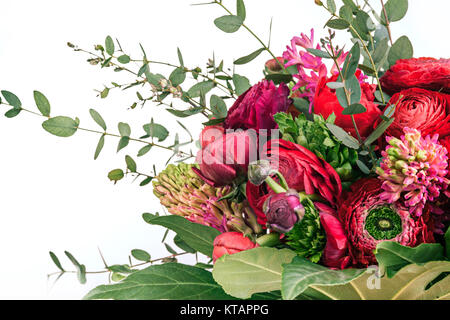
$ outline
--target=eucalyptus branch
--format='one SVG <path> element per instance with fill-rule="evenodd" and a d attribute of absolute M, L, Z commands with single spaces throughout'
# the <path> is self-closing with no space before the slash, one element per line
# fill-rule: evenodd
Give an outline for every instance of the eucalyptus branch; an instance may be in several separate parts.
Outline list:
<path fill-rule="evenodd" d="M 386 22 L 386 26 L 388 33 L 389 39 L 392 47 L 393 43 L 391 33 L 390 27 L 390 23 L 388 18 L 385 6 L 383 0 L 380 0 L 382 6 L 383 12 L 384 17 Z"/>
<path fill-rule="evenodd" d="M 281 63 L 267 45 L 250 29 L 247 25 L 243 23 L 242 26 L 252 35 L 275 60 L 280 66 L 283 69 L 281 70 L 286 70 L 286 69 L 283 63 Z M 215 0 L 214 1 L 213 3 L 220 5 L 221 7 L 231 15 L 233 14 L 229 9 L 225 7 L 221 1 Z"/>
<path fill-rule="evenodd" d="M 188 252 L 182 252 L 180 253 L 172 254 L 172 255 L 165 257 L 152 260 L 144 262 L 131 265 L 131 263 L 129 267 L 132 268 L 143 266 L 148 264 L 152 264 L 156 262 L 163 261 L 168 259 L 172 259 L 178 256 L 180 256 L 190 253 Z M 111 273 L 114 271 L 109 270 L 105 265 L 105 269 L 94 271 L 86 271 L 85 274 L 96 274 Z M 60 275 L 66 273 L 77 273 L 77 271 L 69 270 L 65 271 L 59 271 L 51 273 L 47 275 L 48 278 L 55 275 Z"/>

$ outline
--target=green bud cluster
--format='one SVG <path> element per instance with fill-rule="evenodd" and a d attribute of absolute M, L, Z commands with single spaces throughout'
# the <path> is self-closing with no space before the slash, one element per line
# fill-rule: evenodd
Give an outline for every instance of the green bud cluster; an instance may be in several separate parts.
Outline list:
<path fill-rule="evenodd" d="M 287 243 L 299 256 L 304 257 L 315 263 L 319 262 L 326 243 L 326 235 L 322 226 L 321 226 L 319 213 L 310 199 L 306 199 L 302 201 L 305 211 L 303 218 L 295 224 L 293 229 L 286 234 Z"/>
<path fill-rule="evenodd" d="M 314 153 L 319 157 L 328 162 L 336 171 L 343 182 L 353 181 L 361 174 L 356 163 L 358 156 L 357 151 L 344 145 L 343 143 L 336 139 L 326 125 L 328 123 L 333 123 L 334 119 L 333 114 L 325 121 L 321 115 L 314 115 L 314 121 L 307 120 L 305 115 L 301 114 L 293 120 L 292 115 L 284 113 L 278 113 L 273 117 L 279 126 L 279 129 L 282 135 L 282 139 L 301 145 Z"/>

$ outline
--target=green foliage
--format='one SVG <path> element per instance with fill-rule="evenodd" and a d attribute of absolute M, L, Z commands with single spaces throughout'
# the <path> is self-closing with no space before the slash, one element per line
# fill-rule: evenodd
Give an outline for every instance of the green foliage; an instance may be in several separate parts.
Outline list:
<path fill-rule="evenodd" d="M 184 218 L 176 215 L 162 216 L 158 216 L 147 213 L 143 213 L 143 218 L 148 224 L 159 225 L 165 227 L 173 231 L 188 245 L 192 248 L 210 257 L 212 256 L 213 248 L 213 241 L 220 233 L 219 231 L 211 227 L 191 222 Z"/>
<path fill-rule="evenodd" d="M 47 120 L 42 123 L 42 127 L 47 131 L 52 134 L 61 137 L 69 137 L 73 135 L 77 130 L 78 126 L 78 122 L 68 117 L 62 116 L 56 116 L 58 117 L 51 118 Z"/>
<path fill-rule="evenodd" d="M 43 116 L 49 117 L 50 115 L 50 104 L 48 100 L 43 94 L 38 91 L 34 91 L 34 99 L 37 106 L 37 107 Z"/>
<path fill-rule="evenodd" d="M 249 80 L 244 76 L 239 75 L 237 74 L 233 74 L 232 80 L 235 87 L 236 94 L 239 95 L 243 94 L 246 91 L 251 87 Z"/>
<path fill-rule="evenodd" d="M 261 48 L 253 52 L 246 56 L 240 58 L 234 61 L 234 64 L 239 65 L 245 64 L 253 60 L 261 54 L 265 49 L 266 48 Z"/>
<path fill-rule="evenodd" d="M 225 299 L 231 299 L 233 298 L 225 294 L 223 290 L 213 279 L 210 272 L 200 268 L 176 263 L 168 263 L 160 265 L 154 265 L 142 270 L 133 273 L 119 283 L 110 285 L 101 285 L 90 291 L 83 299 L 141 300 L 161 299 L 182 300 L 202 300 Z"/>
<path fill-rule="evenodd" d="M 65 271 L 60 262 L 58 258 L 54 253 L 50 251 L 49 253 L 52 260 L 57 267 L 63 272 L 65 272 Z"/>
<path fill-rule="evenodd" d="M 227 33 L 233 33 L 237 31 L 242 25 L 244 20 L 242 17 L 233 15 L 226 15 L 215 19 L 214 22 L 217 28 Z"/>
<path fill-rule="evenodd" d="M 387 17 L 389 22 L 399 21 L 400 20 L 406 15 L 408 8 L 408 0 L 388 0 L 385 4 L 384 6 L 386 11 Z M 387 24 L 384 13 L 383 9 L 380 14 L 381 20 L 381 24 L 382 22 L 385 26 Z"/>
<path fill-rule="evenodd" d="M 237 0 L 236 2 L 237 12 L 237 16 L 239 17 L 244 21 L 246 17 L 246 10 L 245 5 L 243 0 Z"/>
<path fill-rule="evenodd" d="M 318 285 L 334 286 L 348 283 L 362 274 L 367 270 L 365 269 L 356 269 L 334 270 L 311 262 L 305 258 L 295 257 L 292 262 L 283 266 L 282 281 L 282 290 L 283 299 L 292 300 L 303 293 L 308 287 L 314 288 Z"/>
<path fill-rule="evenodd" d="M 197 83 L 190 88 L 187 93 L 192 98 L 201 96 L 202 94 L 204 95 L 208 93 L 214 86 L 214 82 L 210 80 L 206 80 L 208 81 L 205 81 Z"/>
<path fill-rule="evenodd" d="M 4 90 L 2 90 L 1 93 L 7 102 L 12 106 L 17 109 L 20 109 L 22 105 L 22 104 L 19 98 L 14 94 L 8 91 Z"/>
<path fill-rule="evenodd" d="M 114 169 L 108 173 L 108 178 L 112 181 L 116 182 L 120 180 L 124 177 L 124 173 L 122 169 Z"/>
<path fill-rule="evenodd" d="M 348 28 L 350 24 L 349 23 L 349 22 L 343 19 L 331 19 L 333 20 L 329 20 L 326 25 L 327 26 L 330 28 L 339 30 L 343 30 Z"/>
<path fill-rule="evenodd" d="M 163 126 L 159 124 L 155 123 L 153 123 L 153 119 L 152 118 L 152 122 L 143 126 L 144 131 L 146 132 L 148 137 L 150 137 L 157 138 L 159 142 L 161 142 L 165 140 L 168 136 L 169 135 L 169 131 Z"/>
<path fill-rule="evenodd" d="M 291 261 L 294 256 L 296 256 L 295 252 L 287 249 L 279 249 L 264 247 L 257 248 L 236 253 L 231 255 L 224 255 L 215 262 L 213 272 L 214 279 L 221 285 L 225 292 L 235 297 L 243 299 L 250 298 L 253 294 L 263 292 L 281 290 L 281 283 L 282 265 Z"/>
<path fill-rule="evenodd" d="M 101 116 L 96 110 L 92 109 L 89 110 L 91 116 L 96 123 L 105 131 L 107 130 L 107 128 L 106 124 L 104 120 Z"/>
<path fill-rule="evenodd" d="M 81 284 L 85 284 L 86 282 L 86 270 L 85 265 L 80 264 L 70 252 L 66 251 L 65 250 L 65 254 L 76 268 L 77 274 L 78 279 Z"/>
<path fill-rule="evenodd" d="M 125 64 L 129 63 L 131 60 L 129 56 L 125 54 L 120 56 L 117 59 L 120 63 Z"/>
<path fill-rule="evenodd" d="M 106 135 L 102 134 L 97 144 L 97 146 L 94 155 L 94 160 L 96 160 L 101 152 L 104 146 L 105 140 L 105 136 Z"/>
<path fill-rule="evenodd" d="M 306 258 L 314 263 L 318 263 L 321 257 L 326 241 L 326 236 L 320 222 L 320 218 L 318 210 L 315 208 L 313 203 L 308 198 L 307 200 L 302 201 L 305 211 L 303 218 L 295 224 L 294 228 L 286 234 L 287 244 L 289 246 L 296 252 L 298 256 Z"/>
<path fill-rule="evenodd" d="M 210 100 L 210 108 L 213 112 L 213 116 L 217 118 L 225 118 L 227 115 L 227 107 L 223 99 L 220 97 L 216 95 L 211 95 Z"/>
<path fill-rule="evenodd" d="M 388 61 L 390 65 L 394 65 L 398 59 L 408 59 L 413 57 L 413 47 L 408 37 L 406 36 L 402 36 L 394 42 L 394 43 L 388 54 Z"/>
<path fill-rule="evenodd" d="M 151 257 L 149 253 L 143 250 L 139 249 L 133 249 L 131 252 L 132 256 L 136 259 L 140 261 L 144 261 L 145 262 L 150 261 Z"/>
<path fill-rule="evenodd" d="M 114 42 L 110 36 L 107 36 L 105 40 L 105 48 L 106 52 L 110 55 L 113 55 L 115 50 L 115 47 Z"/>
<path fill-rule="evenodd" d="M 126 154 L 125 159 L 127 167 L 127 169 L 131 172 L 136 172 L 137 168 L 136 162 L 133 159 L 133 158 Z"/>

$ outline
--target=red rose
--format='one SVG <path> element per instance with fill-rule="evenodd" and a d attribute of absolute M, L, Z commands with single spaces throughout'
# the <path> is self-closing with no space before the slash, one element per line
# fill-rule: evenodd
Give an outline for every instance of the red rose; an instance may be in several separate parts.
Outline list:
<path fill-rule="evenodd" d="M 393 95 L 386 108 L 392 104 L 396 104 L 395 112 L 392 116 L 396 119 L 393 122 L 384 133 L 384 136 L 393 136 L 399 138 L 403 133 L 403 128 L 407 127 L 421 131 L 422 136 L 439 134 L 440 140 L 450 134 L 450 95 L 418 88 L 412 88 L 400 92 Z M 385 138 L 381 139 L 384 145 Z"/>
<path fill-rule="evenodd" d="M 199 165 L 200 169 L 192 168 L 195 173 L 207 183 L 215 187 L 229 185 L 237 178 L 241 176 L 246 175 L 249 163 L 257 159 L 257 138 L 256 133 L 252 134 L 252 130 L 244 131 L 240 130 L 235 132 L 225 134 L 206 145 L 204 149 L 198 151 L 196 161 Z"/>
<path fill-rule="evenodd" d="M 383 90 L 387 93 L 391 95 L 405 89 L 417 87 L 430 90 L 439 91 L 446 93 L 450 93 L 450 59 L 439 59 L 423 57 L 423 58 L 400 59 L 382 76 L 380 80 Z"/>
<path fill-rule="evenodd" d="M 314 113 L 322 115 L 326 120 L 333 112 L 336 116 L 335 124 L 356 137 L 356 132 L 350 115 L 342 115 L 343 108 L 340 104 L 336 96 L 334 89 L 330 89 L 326 84 L 329 82 L 335 82 L 339 76 L 336 75 L 330 78 L 322 77 L 319 81 L 313 101 L 314 109 Z M 371 85 L 363 82 L 361 85 L 361 98 L 360 103 L 365 107 L 367 111 L 363 113 L 354 115 L 355 120 L 360 134 L 363 137 L 367 137 L 373 130 L 373 124 L 378 119 L 382 112 L 374 102 L 374 97 L 375 85 Z"/>
<path fill-rule="evenodd" d="M 425 212 L 421 217 L 417 218 L 411 216 L 408 209 L 397 202 L 390 204 L 380 199 L 382 181 L 376 178 L 363 178 L 354 183 L 346 194 L 346 198 L 340 206 L 338 213 L 348 239 L 352 266 L 365 267 L 378 263 L 377 262 L 373 252 L 377 244 L 384 241 L 394 241 L 404 246 L 414 247 L 422 243 L 427 243 L 434 242 L 433 233 L 433 226 L 431 221 L 429 212 Z"/>
<path fill-rule="evenodd" d="M 272 81 L 263 80 L 252 87 L 240 96 L 229 110 L 224 125 L 224 129 L 254 129 L 257 131 L 261 129 L 266 129 L 268 130 L 277 128 L 277 125 L 272 116 L 279 112 L 285 112 L 288 108 L 291 102 L 288 98 L 290 91 L 286 84 L 282 83 L 277 88 Z"/>
<path fill-rule="evenodd" d="M 278 161 L 271 160 L 272 163 L 285 178 L 289 188 L 299 191 L 304 191 L 309 195 L 315 194 L 319 195 L 335 207 L 340 196 L 342 189 L 340 178 L 332 166 L 307 149 L 294 143 L 279 139 L 280 140 L 271 140 L 267 142 L 264 148 L 264 153 L 270 161 L 273 152 L 275 157 L 278 156 Z M 246 194 L 250 205 L 258 217 L 258 223 L 265 226 L 267 219 L 263 211 L 263 204 L 270 195 L 275 194 L 265 183 L 259 186 L 254 185 L 248 181 L 246 188 Z"/>
<path fill-rule="evenodd" d="M 256 243 L 252 242 L 249 238 L 245 237 L 242 233 L 236 232 L 225 232 L 216 237 L 213 243 L 214 247 L 213 252 L 213 260 L 214 262 L 218 259 L 225 254 L 232 254 L 247 250 L 252 249 L 258 246 Z"/>

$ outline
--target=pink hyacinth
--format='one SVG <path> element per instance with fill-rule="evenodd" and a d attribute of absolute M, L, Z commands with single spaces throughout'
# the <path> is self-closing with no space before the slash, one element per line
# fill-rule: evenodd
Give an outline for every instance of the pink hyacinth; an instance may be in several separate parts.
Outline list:
<path fill-rule="evenodd" d="M 292 90 L 294 91 L 305 86 L 305 90 L 298 95 L 298 97 L 307 98 L 310 102 L 310 112 L 317 85 L 321 77 L 328 77 L 328 71 L 327 66 L 323 63 L 322 58 L 313 55 L 305 49 L 321 49 L 319 43 L 314 47 L 314 29 L 311 29 L 311 36 L 309 37 L 301 32 L 300 38 L 297 36 L 292 38 L 291 42 L 291 46 L 287 46 L 287 50 L 283 52 L 283 58 L 286 60 L 285 67 L 296 66 L 298 73 L 292 76 L 298 80 Z M 342 51 L 337 60 L 339 67 L 343 64 L 349 52 L 344 52 Z M 330 69 L 331 75 L 337 75 L 339 71 L 334 63 Z M 362 82 L 368 77 L 360 73 L 358 77 L 358 81 Z M 333 48 L 335 53 L 339 52 L 337 48 Z M 298 46 L 306 50 L 299 50 Z M 328 48 L 331 52 L 331 48 L 328 44 Z"/>
<path fill-rule="evenodd" d="M 450 180 L 446 178 L 448 171 L 448 160 L 446 148 L 439 144 L 437 134 L 423 138 L 418 130 L 405 127 L 404 132 L 400 139 L 393 137 L 387 137 L 388 146 L 382 153 L 383 159 L 377 171 L 380 179 L 384 180 L 381 188 L 385 191 L 379 196 L 391 204 L 399 200 L 417 216 L 421 216 L 426 203 L 435 201 L 441 193 L 445 191 L 450 183 Z"/>

